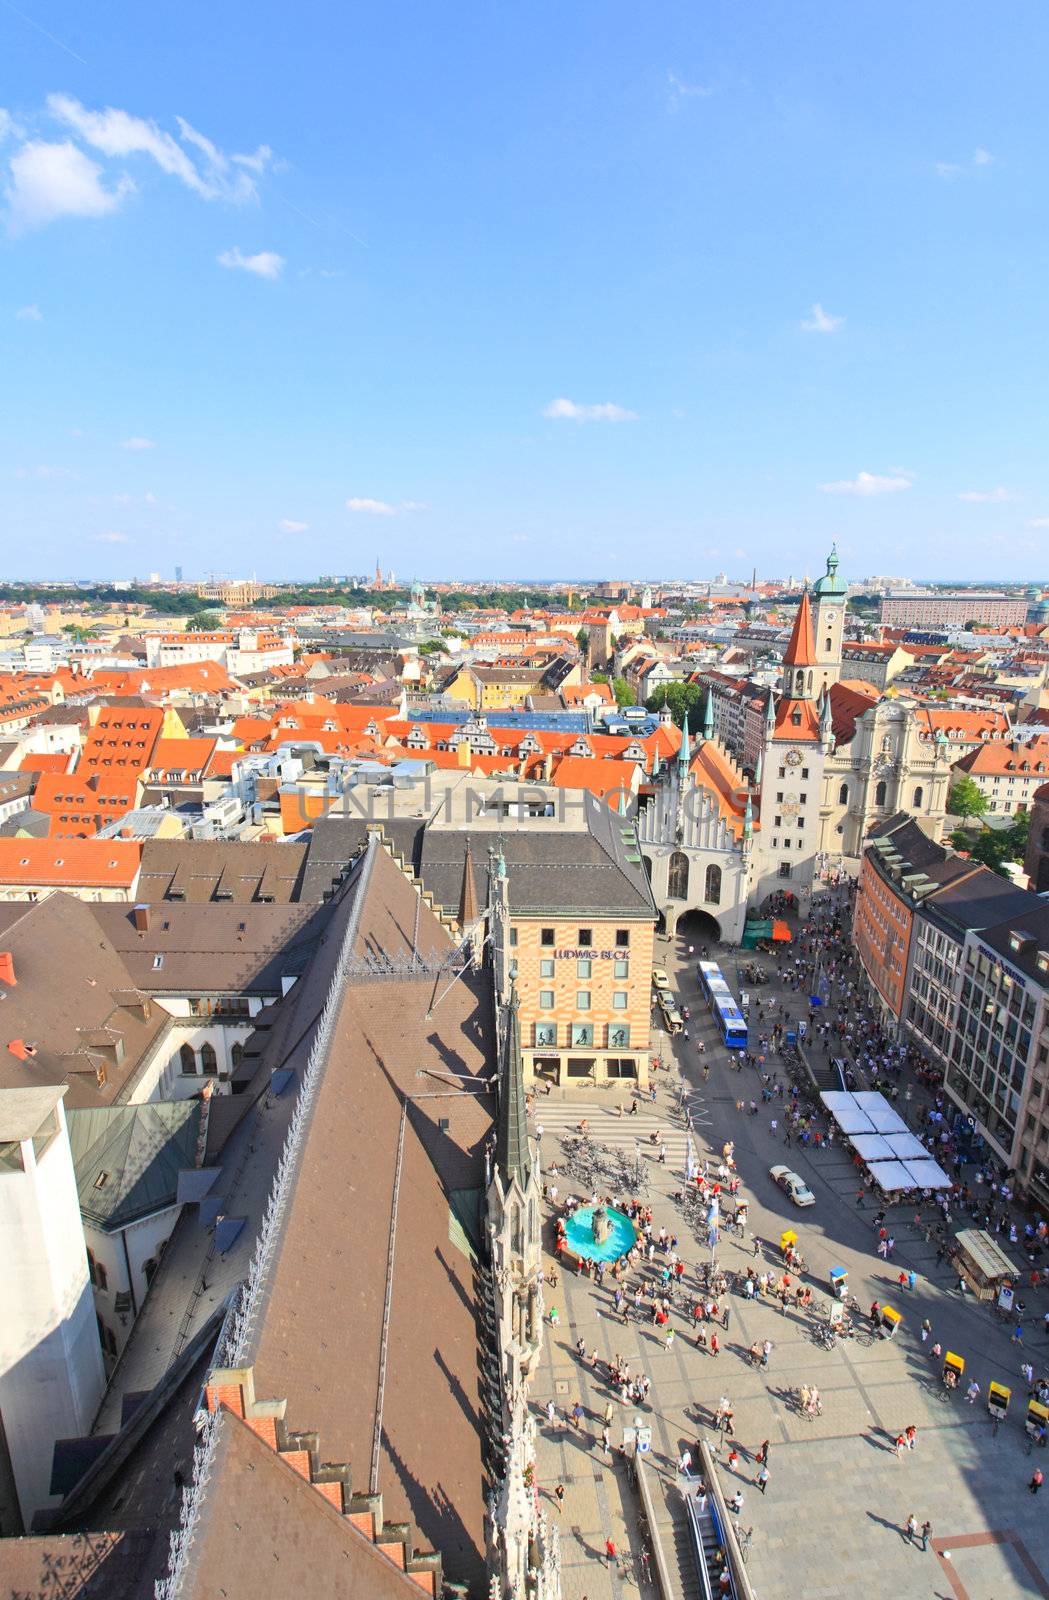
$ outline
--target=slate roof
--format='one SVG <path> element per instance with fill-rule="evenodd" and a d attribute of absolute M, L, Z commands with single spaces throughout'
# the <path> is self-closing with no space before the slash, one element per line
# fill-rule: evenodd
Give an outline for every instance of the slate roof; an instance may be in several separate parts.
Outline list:
<path fill-rule="evenodd" d="M 240 904 L 258 900 L 269 900 L 285 904 L 297 899 L 306 852 L 305 844 L 229 841 L 161 840 L 148 840 L 142 848 L 142 867 L 138 885 L 138 899 L 151 903 L 171 898 L 197 903 L 226 898 Z"/>
<path fill-rule="evenodd" d="M 82 1217 L 107 1231 L 117 1231 L 132 1222 L 176 1203 L 179 1171 L 196 1168 L 198 1142 L 206 1103 L 198 1098 L 176 1101 L 69 1111 L 67 1120 Z"/>
<path fill-rule="evenodd" d="M 134 984 L 144 992 L 162 994 L 282 994 L 281 978 L 301 975 L 312 957 L 320 933 L 330 914 L 330 907 L 251 903 L 196 903 L 163 902 L 150 907 L 147 930 L 136 929 L 133 908 L 118 904 L 96 904 L 90 907 L 109 943 L 119 951 Z"/>
<path fill-rule="evenodd" d="M 428 827 L 417 818 L 381 819 L 384 834 L 442 908 L 455 917 L 462 889 L 462 866 L 468 838 L 471 842 L 480 899 L 487 898 L 486 851 L 500 841 L 506 861 L 511 911 L 517 916 L 579 914 L 593 918 L 656 917 L 647 880 L 632 828 L 607 805 L 585 791 L 565 793 L 576 828 L 558 826 L 510 829 L 504 835 L 461 828 Z M 333 816 L 318 819 L 313 830 L 302 888 L 302 899 L 320 900 L 366 841 L 368 824 L 364 818 Z"/>

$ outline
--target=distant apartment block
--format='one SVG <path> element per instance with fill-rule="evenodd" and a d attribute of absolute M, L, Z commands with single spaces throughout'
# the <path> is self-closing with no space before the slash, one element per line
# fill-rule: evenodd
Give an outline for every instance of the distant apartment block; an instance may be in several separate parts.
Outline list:
<path fill-rule="evenodd" d="M 982 592 L 887 595 L 882 598 L 880 609 L 880 622 L 885 626 L 922 627 L 957 626 L 974 621 L 994 627 L 1023 626 L 1026 620 L 1028 602 L 1024 596 Z"/>

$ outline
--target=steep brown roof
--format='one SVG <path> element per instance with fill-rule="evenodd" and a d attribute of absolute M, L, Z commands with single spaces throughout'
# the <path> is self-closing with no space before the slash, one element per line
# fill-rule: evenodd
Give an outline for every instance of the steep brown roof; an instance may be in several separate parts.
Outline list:
<path fill-rule="evenodd" d="M 14 957 L 15 985 L 0 984 L 0 1089 L 69 1083 L 66 1108 L 105 1106 L 121 1099 L 148 1052 L 171 1023 L 167 1013 L 155 1005 L 145 1018 L 126 964 L 100 931 L 92 906 L 60 891 L 33 905 L 20 905 L 21 915 L 3 929 L 3 946 Z M 96 1077 L 99 1066 L 104 1067 L 104 1083 Z"/>
<path fill-rule="evenodd" d="M 288 1414 L 320 1433 L 328 1459 L 354 1463 L 354 1491 L 380 1491 L 386 1520 L 414 1522 L 423 1541 L 442 1553 L 447 1576 L 477 1586 L 483 1579 L 485 1473 L 478 1382 L 478 1335 L 471 1233 L 475 1230 L 483 1178 L 483 1148 L 491 1133 L 494 1105 L 483 1081 L 464 1092 L 450 1074 L 482 1080 L 495 1069 L 489 980 L 454 979 L 454 969 L 401 978 L 378 977 L 386 963 L 410 957 L 417 916 L 420 959 L 444 961 L 454 949 L 450 936 L 381 846 L 361 887 L 353 966 L 316 1097 L 253 1354 L 256 1394 L 288 1399 Z M 387 1366 L 374 1482 L 370 1484 L 391 1241 L 393 1259 L 386 1344 Z"/>

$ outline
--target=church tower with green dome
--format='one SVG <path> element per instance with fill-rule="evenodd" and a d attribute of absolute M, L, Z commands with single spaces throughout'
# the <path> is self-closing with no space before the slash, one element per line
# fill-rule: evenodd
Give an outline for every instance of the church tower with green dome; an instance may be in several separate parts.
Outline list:
<path fill-rule="evenodd" d="M 847 596 L 847 586 L 838 573 L 839 560 L 835 544 L 833 545 L 826 562 L 826 573 L 815 582 L 812 589 L 815 660 L 814 688 L 818 690 L 838 681 L 841 676 L 843 638 Z"/>

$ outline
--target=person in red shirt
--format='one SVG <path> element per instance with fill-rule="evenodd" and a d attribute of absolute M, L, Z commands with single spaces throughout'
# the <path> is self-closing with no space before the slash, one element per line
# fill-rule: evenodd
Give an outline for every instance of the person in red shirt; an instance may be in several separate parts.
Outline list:
<path fill-rule="evenodd" d="M 606 1540 L 605 1551 L 606 1562 L 610 1565 L 614 1564 L 616 1560 L 616 1549 L 615 1544 L 612 1538 L 608 1537 Z"/>

